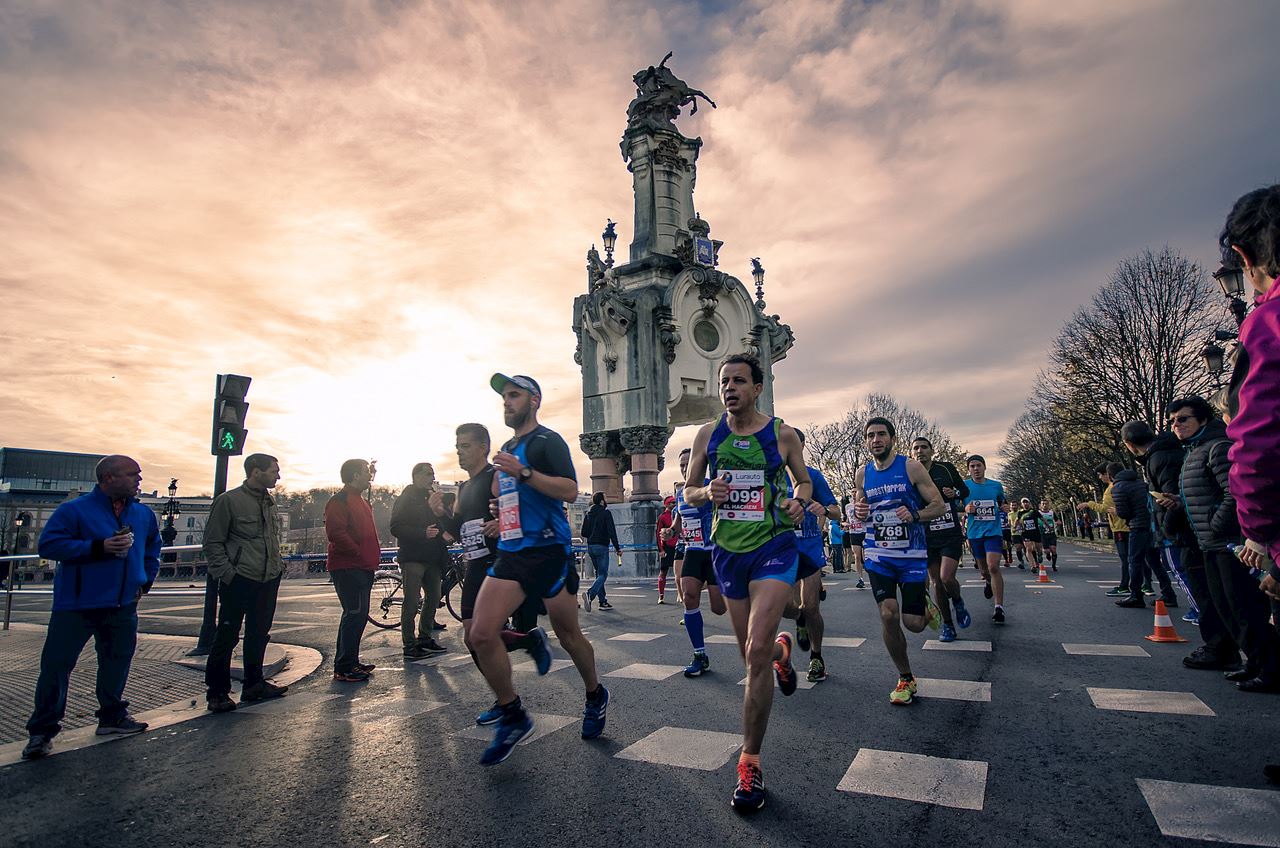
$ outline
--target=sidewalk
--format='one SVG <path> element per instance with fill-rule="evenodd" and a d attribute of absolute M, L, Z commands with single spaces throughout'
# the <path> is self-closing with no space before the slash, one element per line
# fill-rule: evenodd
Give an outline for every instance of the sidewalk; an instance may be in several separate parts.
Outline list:
<path fill-rule="evenodd" d="M 179 702 L 187 702 L 202 709 L 205 690 L 203 679 L 204 658 L 188 658 L 184 655 L 194 646 L 194 638 L 140 633 L 125 693 L 130 712 L 135 715 Z M 31 712 L 46 628 L 39 625 L 14 622 L 9 631 L 0 631 L 0 745 L 27 739 L 25 724 Z M 97 659 L 90 639 L 71 676 L 63 734 L 75 728 L 96 727 L 97 700 L 94 693 Z M 298 649 L 273 643 L 268 645 L 264 672 L 269 678 L 280 672 Z M 232 677 L 237 681 L 243 676 L 238 649 L 233 661 Z"/>

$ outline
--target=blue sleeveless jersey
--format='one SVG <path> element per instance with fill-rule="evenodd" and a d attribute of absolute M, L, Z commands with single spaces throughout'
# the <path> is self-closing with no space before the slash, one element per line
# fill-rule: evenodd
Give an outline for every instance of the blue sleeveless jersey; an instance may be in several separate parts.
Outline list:
<path fill-rule="evenodd" d="M 801 526 L 795 529 L 798 547 L 813 561 L 825 564 L 825 555 L 822 532 L 822 522 L 826 521 L 825 517 L 821 518 L 806 510 L 803 517 Z M 824 475 L 817 469 L 811 466 L 806 466 L 812 485 L 812 500 L 824 506 L 829 506 L 838 503 Z M 793 489 L 789 486 L 788 493 L 793 495 Z"/>
<path fill-rule="evenodd" d="M 865 553 L 867 568 L 878 571 L 874 566 L 882 563 L 887 566 L 897 565 L 903 561 L 928 560 L 925 527 L 921 522 L 902 522 L 895 513 L 903 505 L 917 512 L 923 504 L 907 473 L 905 456 L 898 455 L 888 469 L 880 472 L 873 462 L 868 463 L 864 472 L 864 489 L 870 509 L 870 515 L 866 522 Z"/>
<path fill-rule="evenodd" d="M 528 548 L 559 545 L 568 550 L 572 539 L 564 502 L 539 492 L 530 485 L 522 485 L 515 477 L 499 471 L 500 540 L 497 547 L 503 551 L 518 551 Z M 528 439 L 520 440 L 510 451 L 526 466 L 530 465 L 526 453 Z"/>
<path fill-rule="evenodd" d="M 709 550 L 713 547 L 711 533 L 714 508 L 709 501 L 701 506 L 696 507 L 686 503 L 682 487 L 675 492 L 676 509 L 681 521 L 680 541 L 684 544 L 686 550 Z M 702 485 L 706 486 L 709 481 L 704 479 Z"/>

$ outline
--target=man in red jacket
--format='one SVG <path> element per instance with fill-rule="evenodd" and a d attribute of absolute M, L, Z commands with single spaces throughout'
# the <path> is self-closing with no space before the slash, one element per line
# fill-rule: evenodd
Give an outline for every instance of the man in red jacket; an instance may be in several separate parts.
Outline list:
<path fill-rule="evenodd" d="M 369 461 L 352 458 L 343 463 L 340 470 L 343 488 L 326 503 L 324 518 L 328 547 L 327 567 L 343 610 L 338 629 L 333 680 L 341 682 L 362 682 L 368 680 L 374 666 L 359 662 L 360 643 L 369 611 L 371 590 L 380 560 L 380 546 L 371 507 L 361 495 L 370 486 L 373 474 Z"/>

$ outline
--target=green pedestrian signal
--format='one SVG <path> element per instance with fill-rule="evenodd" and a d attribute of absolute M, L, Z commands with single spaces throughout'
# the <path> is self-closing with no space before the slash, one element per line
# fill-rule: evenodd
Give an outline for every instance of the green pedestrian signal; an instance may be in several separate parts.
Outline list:
<path fill-rule="evenodd" d="M 235 434 L 232 432 L 224 430 L 221 437 L 221 441 L 219 447 L 221 451 L 231 452 L 237 448 Z"/>
<path fill-rule="evenodd" d="M 244 423 L 249 405 L 244 401 L 252 378 L 238 375 L 224 374 L 217 377 L 213 414 L 213 427 L 211 451 L 214 456 L 242 455 L 248 434 Z"/>

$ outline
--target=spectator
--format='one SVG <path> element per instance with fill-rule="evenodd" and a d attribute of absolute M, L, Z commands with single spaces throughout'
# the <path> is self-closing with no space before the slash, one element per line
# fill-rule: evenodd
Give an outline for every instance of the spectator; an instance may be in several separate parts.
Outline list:
<path fill-rule="evenodd" d="M 659 563 L 658 604 L 665 604 L 665 591 L 668 573 L 674 562 L 676 548 L 678 539 L 673 527 L 675 511 L 675 497 L 667 496 L 664 501 L 664 510 L 659 515 L 656 522 L 656 539 L 660 558 Z M 677 580 L 677 595 L 680 588 Z"/>
<path fill-rule="evenodd" d="M 1270 625 L 1270 606 L 1253 579 L 1228 548 L 1241 542 L 1235 502 L 1229 487 L 1230 464 L 1229 453 L 1231 444 L 1223 424 L 1206 401 L 1198 396 L 1173 401 L 1167 408 L 1172 427 L 1187 451 L 1180 478 L 1181 502 L 1205 559 L 1206 574 L 1213 603 L 1246 657 L 1244 669 L 1226 674 L 1243 692 L 1280 692 L 1280 637 Z"/>
<path fill-rule="evenodd" d="M 1113 495 L 1114 475 L 1124 469 L 1120 463 L 1113 462 L 1098 465 L 1095 469 L 1098 478 L 1106 486 L 1101 501 L 1089 501 L 1078 504 L 1078 509 L 1094 511 L 1106 515 L 1112 538 L 1121 566 L 1120 585 L 1106 592 L 1107 596 L 1122 597 L 1130 595 L 1131 569 L 1128 553 L 1128 523 L 1116 513 Z M 1139 580 L 1141 580 L 1141 569 L 1139 569 Z"/>
<path fill-rule="evenodd" d="M 1117 516 L 1125 520 L 1129 529 L 1128 538 L 1128 557 L 1130 565 L 1129 596 L 1116 602 L 1116 606 L 1145 608 L 1143 586 L 1149 585 L 1152 573 L 1157 578 L 1161 593 L 1161 598 L 1167 607 L 1177 607 L 1177 601 L 1168 573 L 1160 556 L 1156 538 L 1151 497 L 1147 483 L 1132 469 L 1123 468 L 1115 475 L 1112 496 Z"/>
<path fill-rule="evenodd" d="M 443 653 L 447 650 L 435 640 L 433 634 L 434 617 L 441 597 L 441 581 L 449 556 L 442 522 L 447 516 L 432 464 L 423 462 L 414 466 L 411 472 L 412 483 L 401 492 L 393 507 L 390 529 L 399 542 L 398 559 L 402 573 L 404 597 L 401 607 L 401 632 L 404 658 L 414 660 Z"/>
<path fill-rule="evenodd" d="M 230 698 L 232 653 L 244 626 L 242 703 L 284 696 L 288 688 L 267 682 L 263 676 L 264 660 L 284 566 L 280 550 L 281 537 L 279 517 L 270 491 L 280 479 L 280 467 L 275 457 L 255 452 L 243 460 L 246 478 L 242 486 L 218 496 L 212 504 L 204 535 L 203 553 L 208 562 L 208 574 L 217 581 L 220 604 L 217 627 L 207 660 L 205 674 L 207 710 L 217 713 L 233 711 L 238 705 Z"/>
<path fill-rule="evenodd" d="M 130 716 L 123 695 L 137 641 L 137 602 L 149 590 L 158 573 L 161 542 L 156 514 L 136 500 L 142 476 L 139 464 L 128 456 L 110 455 L 96 465 L 97 485 L 90 493 L 59 505 L 46 524 L 37 543 L 39 556 L 59 562 L 54 581 L 53 603 L 40 663 L 34 710 L 26 726 L 30 737 L 20 756 L 28 760 L 48 755 L 65 713 L 70 674 L 90 636 L 94 639 L 98 660 L 96 693 L 99 704 L 97 735 L 132 734 L 144 731 L 148 725 Z"/>
<path fill-rule="evenodd" d="M 830 520 L 829 525 L 829 556 L 834 573 L 842 573 L 846 570 L 844 564 L 844 532 L 841 522 L 837 520 Z"/>
<path fill-rule="evenodd" d="M 588 553 L 592 561 L 596 576 L 593 585 L 583 593 L 583 609 L 590 611 L 592 602 L 598 598 L 600 610 L 614 609 L 607 600 L 605 586 L 609 569 L 609 548 L 611 544 L 617 555 L 621 558 L 621 549 L 616 530 L 615 521 L 607 506 L 605 494 L 598 492 L 593 495 L 593 505 L 584 518 L 580 533 L 587 543 Z"/>
<path fill-rule="evenodd" d="M 359 459 L 350 459 L 343 463 L 339 472 L 344 486 L 326 503 L 324 514 L 324 522 L 328 545 L 327 567 L 342 608 L 337 637 L 333 680 L 340 682 L 362 682 L 368 680 L 375 666 L 359 662 L 360 641 L 366 625 L 374 576 L 380 562 L 380 546 L 371 508 L 361 495 L 371 485 L 373 470 L 369 462 Z"/>

